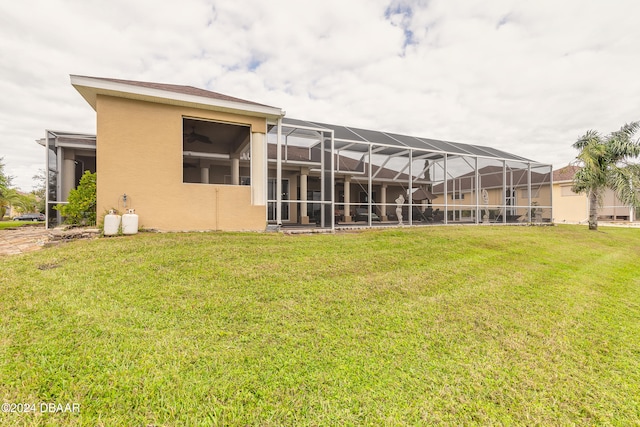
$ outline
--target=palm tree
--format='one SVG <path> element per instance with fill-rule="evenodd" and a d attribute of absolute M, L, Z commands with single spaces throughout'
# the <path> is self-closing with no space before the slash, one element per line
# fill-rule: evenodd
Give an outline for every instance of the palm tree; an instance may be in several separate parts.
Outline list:
<path fill-rule="evenodd" d="M 38 206 L 38 201 L 35 194 L 22 194 L 12 187 L 12 176 L 6 175 L 4 171 L 4 158 L 0 158 L 0 219 L 1 221 L 9 207 L 14 207 L 23 212 L 23 213 L 34 212 Z"/>
<path fill-rule="evenodd" d="M 7 211 L 8 207 L 16 207 L 23 211 L 28 208 L 27 201 L 19 192 L 12 188 L 0 188 L 0 219 L 2 219 Z"/>
<path fill-rule="evenodd" d="M 597 230 L 597 206 L 601 203 L 604 190 L 608 188 L 614 191 L 619 200 L 626 205 L 636 207 L 640 206 L 640 198 L 638 192 L 640 188 L 640 165 L 630 161 L 640 156 L 640 140 L 633 140 L 633 136 L 640 127 L 640 122 L 632 122 L 621 127 L 621 129 L 606 136 L 600 135 L 597 131 L 591 130 L 587 132 L 574 143 L 573 147 L 581 151 L 576 158 L 576 164 L 581 167 L 574 177 L 572 190 L 577 193 L 587 193 L 589 200 L 589 230 Z"/>

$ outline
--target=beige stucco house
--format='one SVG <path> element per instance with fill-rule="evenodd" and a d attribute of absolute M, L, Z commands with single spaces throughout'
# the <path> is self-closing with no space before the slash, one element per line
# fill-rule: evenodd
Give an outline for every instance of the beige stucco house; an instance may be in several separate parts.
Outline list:
<path fill-rule="evenodd" d="M 551 171 L 547 166 L 527 168 L 505 165 L 491 165 L 480 168 L 447 180 L 449 208 L 452 212 L 451 217 L 455 216 L 456 210 L 464 210 L 459 216 L 463 219 L 465 211 L 474 221 L 477 214 L 482 222 L 544 222 L 548 223 L 552 222 L 551 183 Z M 433 186 L 433 193 L 437 195 L 444 193 L 445 182 Z M 466 200 L 470 200 L 472 204 L 479 203 L 479 212 L 469 208 Z"/>
<path fill-rule="evenodd" d="M 574 165 L 570 165 L 553 171 L 553 190 L 554 222 L 559 223 L 570 223 L 577 224 L 588 223 L 589 213 L 589 202 L 586 193 L 576 193 L 572 191 L 573 179 L 579 167 Z M 600 220 L 609 221 L 615 221 L 619 220 L 628 221 L 635 221 L 636 218 L 635 211 L 632 207 L 626 206 L 617 198 L 612 190 L 607 189 L 603 196 L 602 205 L 598 207 L 598 216 Z"/>
<path fill-rule="evenodd" d="M 282 109 L 193 87 L 72 75 L 71 84 L 96 112 L 97 135 L 49 131 L 40 143 L 47 147 L 48 188 L 47 201 L 48 224 L 53 225 L 61 220 L 53 206 L 66 202 L 69 190 L 74 187 L 85 170 L 97 171 L 97 210 L 99 219 L 110 209 L 135 208 L 143 227 L 164 230 L 265 230 L 270 225 L 326 228 L 388 224 L 422 224 L 472 222 L 486 222 L 484 211 L 491 209 L 490 222 L 507 222 L 516 216 L 527 221 L 551 220 L 551 166 L 488 147 L 437 140 L 289 118 Z M 544 216 L 535 215 L 535 209 L 545 212 Z"/>

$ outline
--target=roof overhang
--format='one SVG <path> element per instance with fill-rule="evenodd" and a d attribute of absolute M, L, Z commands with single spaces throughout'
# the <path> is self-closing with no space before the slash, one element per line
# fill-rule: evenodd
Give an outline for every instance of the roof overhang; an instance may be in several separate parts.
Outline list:
<path fill-rule="evenodd" d="M 86 148 L 95 150 L 96 142 L 96 134 L 89 134 L 81 133 L 50 130 L 46 130 L 47 138 L 41 138 L 34 141 L 45 148 L 47 145 L 47 141 L 50 137 L 56 140 L 56 146 Z"/>
<path fill-rule="evenodd" d="M 71 75 L 70 79 L 73 86 L 92 107 L 96 111 L 97 96 L 102 95 L 165 104 L 195 108 L 262 117 L 269 119 L 277 119 L 283 117 L 285 113 L 282 109 L 258 104 L 241 102 L 223 99 L 218 99 L 202 96 L 165 90 L 161 89 L 141 86 L 124 82 L 84 76 Z"/>

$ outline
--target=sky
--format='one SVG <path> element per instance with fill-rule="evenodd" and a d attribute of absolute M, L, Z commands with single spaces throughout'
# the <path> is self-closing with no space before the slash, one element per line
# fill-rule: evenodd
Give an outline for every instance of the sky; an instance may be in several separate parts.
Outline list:
<path fill-rule="evenodd" d="M 319 1 L 297 0 L 108 0 L 4 0 L 0 2 L 0 154 L 14 185 L 28 192 L 35 185 L 31 177 L 44 167 L 44 149 L 34 141 L 43 137 L 46 129 L 95 134 L 96 113 L 70 84 L 69 74 L 189 85 L 281 108 L 289 117 L 493 147 L 559 168 L 573 161 L 577 153 L 570 145 L 590 128 L 607 134 L 640 117 L 640 3 L 636 0 L 327 0 Z"/>

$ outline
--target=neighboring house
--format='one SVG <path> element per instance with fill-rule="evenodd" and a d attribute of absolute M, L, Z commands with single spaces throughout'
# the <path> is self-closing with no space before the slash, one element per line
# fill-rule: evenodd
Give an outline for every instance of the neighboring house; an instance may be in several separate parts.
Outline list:
<path fill-rule="evenodd" d="M 573 179 L 580 166 L 570 165 L 553 171 L 553 190 L 554 222 L 559 223 L 588 223 L 589 213 L 589 201 L 586 193 L 576 193 L 572 191 Z M 602 199 L 602 205 L 598 207 L 598 216 L 599 220 L 610 221 L 622 220 L 627 221 L 635 221 L 635 213 L 633 208 L 625 205 L 617 198 L 612 190 L 606 189 Z"/>
<path fill-rule="evenodd" d="M 514 167 L 506 164 L 486 166 L 457 176 L 446 181 L 448 204 L 452 212 L 450 216 L 454 218 L 456 214 L 463 220 L 467 215 L 467 220 L 474 221 L 479 217 L 485 222 L 552 222 L 551 185 L 551 168 L 547 165 L 530 168 Z M 433 186 L 433 194 L 440 195 L 444 193 L 445 182 Z M 480 209 L 475 209 L 476 202 Z"/>
<path fill-rule="evenodd" d="M 85 170 L 97 171 L 97 201 L 98 219 L 110 209 L 135 208 L 143 227 L 164 230 L 265 230 L 268 224 L 289 225 L 313 225 L 331 230 L 337 223 L 367 226 L 398 221 L 397 212 L 401 213 L 405 223 L 481 221 L 480 210 L 487 206 L 464 186 L 464 174 L 481 174 L 486 183 L 479 188 L 490 190 L 490 204 L 497 209 L 514 209 L 513 214 L 522 214 L 539 205 L 551 212 L 551 180 L 537 180 L 537 174 L 549 176 L 552 167 L 492 148 L 286 118 L 282 109 L 187 86 L 79 76 L 71 76 L 71 83 L 97 113 L 97 136 L 49 131 L 40 143 L 47 147 L 48 180 L 47 205 L 48 222 L 52 226 L 60 221 L 55 205 L 66 201 L 69 190 L 74 187 Z M 506 195 L 488 185 L 492 172 L 517 180 Z M 510 193 L 516 189 L 527 189 L 527 197 Z M 395 201 L 401 193 L 406 200 L 400 207 Z"/>

